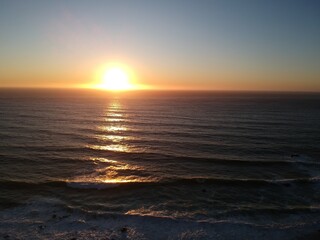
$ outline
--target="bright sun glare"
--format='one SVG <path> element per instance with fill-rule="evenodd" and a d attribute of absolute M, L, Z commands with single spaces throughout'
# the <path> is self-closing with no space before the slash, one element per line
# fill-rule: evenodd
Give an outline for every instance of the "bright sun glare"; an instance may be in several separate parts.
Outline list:
<path fill-rule="evenodd" d="M 114 91 L 121 90 L 128 90 L 133 88 L 133 86 L 130 82 L 130 80 L 128 74 L 123 69 L 117 67 L 109 69 L 104 73 L 102 81 L 101 88 L 108 90 L 116 90 Z"/>

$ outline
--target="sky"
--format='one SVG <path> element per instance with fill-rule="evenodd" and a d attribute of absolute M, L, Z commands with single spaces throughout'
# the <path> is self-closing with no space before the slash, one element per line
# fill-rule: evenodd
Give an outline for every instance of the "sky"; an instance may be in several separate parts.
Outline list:
<path fill-rule="evenodd" d="M 320 91 L 320 1 L 314 0 L 165 0 L 158 1 L 142 0 L 37 0 L 0 0 L 0 87 L 41 87 L 68 88 L 86 86 L 99 81 L 101 69 L 111 63 L 119 64 L 130 70 L 133 81 L 151 89 L 214 90 L 261 90 L 284 91 Z"/>

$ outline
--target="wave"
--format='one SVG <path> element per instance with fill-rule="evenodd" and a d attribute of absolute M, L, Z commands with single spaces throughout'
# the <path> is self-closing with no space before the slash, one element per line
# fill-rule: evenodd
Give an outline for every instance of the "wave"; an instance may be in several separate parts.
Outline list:
<path fill-rule="evenodd" d="M 148 149 L 132 149 L 133 151 L 129 152 L 125 152 L 113 151 L 109 149 L 87 146 L 86 145 L 86 150 L 99 153 L 100 152 L 108 152 L 112 154 L 116 154 L 118 156 L 126 157 L 127 159 L 132 160 L 139 162 L 145 162 L 146 159 L 150 159 L 158 161 L 167 161 L 173 163 L 188 163 L 186 162 L 198 163 L 200 162 L 213 164 L 234 165 L 243 165 L 262 166 L 285 165 L 297 164 L 306 165 L 320 165 L 320 162 L 315 162 L 312 158 L 308 157 L 299 157 L 293 158 L 289 156 L 280 158 L 279 160 L 255 160 L 253 159 L 247 160 L 240 157 L 238 158 L 228 158 L 208 157 L 186 156 L 179 154 L 169 154 L 162 152 L 158 152 Z"/>
<path fill-rule="evenodd" d="M 66 182 L 67 186 L 72 188 L 79 189 L 96 189 L 98 190 L 112 188 L 117 187 L 120 185 L 117 183 L 106 183 L 88 182 Z"/>
<path fill-rule="evenodd" d="M 108 182 L 86 181 L 75 181 L 69 180 L 57 181 L 35 182 L 19 181 L 15 181 L 7 180 L 0 181 L 0 187 L 5 188 L 27 189 L 40 188 L 56 187 L 61 188 L 70 188 L 82 190 L 95 189 L 100 190 L 113 188 L 126 187 L 140 187 L 138 186 L 146 187 L 167 186 L 165 187 L 180 185 L 209 185 L 213 184 L 238 186 L 241 185 L 247 186 L 248 185 L 282 185 L 287 186 L 287 184 L 301 184 L 320 183 L 320 177 L 312 177 L 310 178 L 282 179 L 246 179 L 238 178 L 240 179 L 218 178 L 193 178 L 171 179 L 163 179 L 159 181 L 123 182 Z"/>
<path fill-rule="evenodd" d="M 263 240 L 268 239 L 291 239 L 301 236 L 306 236 L 307 233 L 317 231 L 319 224 L 319 219 L 315 218 L 308 220 L 304 215 L 300 216 L 298 222 L 291 222 L 291 216 L 286 216 L 287 224 L 277 223 L 267 218 L 263 224 L 259 224 L 245 220 L 235 218 L 220 220 L 212 219 L 209 221 L 198 221 L 180 218 L 152 216 L 147 216 L 124 214 L 114 214 L 110 213 L 86 210 L 69 206 L 57 199 L 34 199 L 30 202 L 24 205 L 9 209 L 0 213 L 0 218 L 1 226 L 0 233 L 7 236 L 11 239 L 40 239 L 44 238 L 57 239 L 70 239 L 74 238 L 85 239 L 103 239 L 107 236 L 113 239 L 125 239 L 129 238 L 133 240 L 142 239 L 200 239 L 259 239 Z"/>
<path fill-rule="evenodd" d="M 229 185 L 236 186 L 249 186 L 278 185 L 287 187 L 288 185 L 297 184 L 311 184 L 320 182 L 320 177 L 314 177 L 312 178 L 283 179 L 267 180 L 269 179 L 239 179 L 217 178 L 204 178 L 164 179 L 160 181 L 152 181 L 118 182 L 93 182 L 87 181 L 77 182 L 79 181 L 74 182 L 70 181 L 66 182 L 66 186 L 70 188 L 87 190 L 85 189 L 95 189 L 99 190 L 124 187 L 134 189 L 132 188 L 147 187 L 153 188 L 156 187 L 163 187 L 178 186 L 189 185 L 187 186 L 196 185 L 204 186 L 211 185 L 218 185 L 225 186 Z"/>
<path fill-rule="evenodd" d="M 169 184 L 223 184 L 228 185 L 226 184 L 239 185 L 256 185 L 277 184 L 283 184 L 294 183 L 298 184 L 311 183 L 316 183 L 320 182 L 320 177 L 312 177 L 308 178 L 295 178 L 273 179 L 253 179 L 247 178 L 249 179 L 239 178 L 195 178 L 183 179 L 179 179 L 172 181 L 168 181 Z"/>

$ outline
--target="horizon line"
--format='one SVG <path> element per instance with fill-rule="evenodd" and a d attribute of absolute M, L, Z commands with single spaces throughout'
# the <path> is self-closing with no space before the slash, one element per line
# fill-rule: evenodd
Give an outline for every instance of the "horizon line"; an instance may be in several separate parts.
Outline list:
<path fill-rule="evenodd" d="M 274 90 L 266 89 L 268 90 L 256 89 L 141 89 L 119 90 L 113 90 L 99 89 L 91 88 L 69 87 L 1 87 L 0 85 L 0 90 L 53 90 L 51 91 L 58 90 L 63 90 L 86 91 L 93 91 L 110 93 L 114 93 L 147 92 L 236 92 L 251 93 L 249 92 L 256 93 L 258 92 L 263 93 L 320 93 L 320 90 Z"/>

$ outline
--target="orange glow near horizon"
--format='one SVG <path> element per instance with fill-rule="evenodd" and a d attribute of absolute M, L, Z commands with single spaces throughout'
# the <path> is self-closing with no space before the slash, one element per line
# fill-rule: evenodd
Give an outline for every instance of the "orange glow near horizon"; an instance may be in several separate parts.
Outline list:
<path fill-rule="evenodd" d="M 142 84 L 137 83 L 136 77 L 132 69 L 127 66 L 123 64 L 115 63 L 111 63 L 106 65 L 102 65 L 98 67 L 93 75 L 93 81 L 90 83 L 81 85 L 80 88 L 88 88 L 101 90 L 114 91 L 125 91 L 134 90 L 151 89 L 147 86 Z"/>

